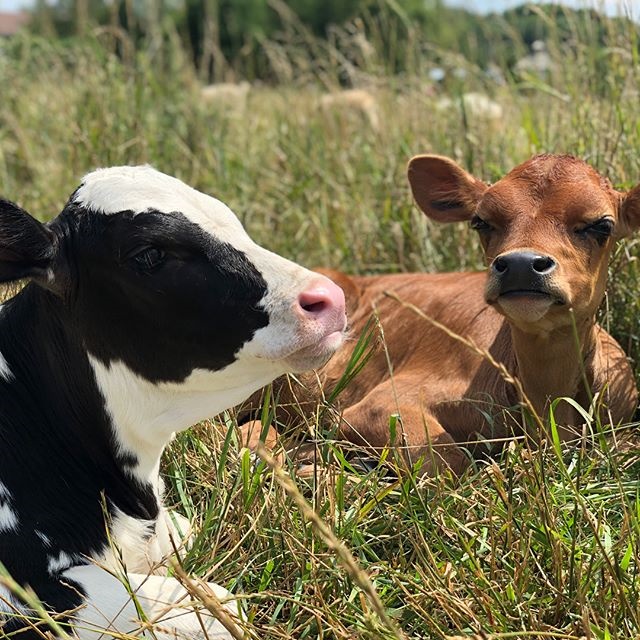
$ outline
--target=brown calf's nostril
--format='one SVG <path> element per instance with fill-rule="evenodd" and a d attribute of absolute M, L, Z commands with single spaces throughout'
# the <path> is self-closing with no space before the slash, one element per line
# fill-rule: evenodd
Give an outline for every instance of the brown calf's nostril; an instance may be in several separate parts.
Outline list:
<path fill-rule="evenodd" d="M 539 256 L 534 259 L 533 264 L 533 269 L 540 274 L 544 274 L 549 272 L 555 268 L 556 264 L 554 260 L 550 257 L 546 256 Z"/>
<path fill-rule="evenodd" d="M 507 270 L 508 266 L 507 262 L 503 257 L 499 257 L 494 260 L 492 265 L 493 269 L 499 273 L 503 273 Z"/>

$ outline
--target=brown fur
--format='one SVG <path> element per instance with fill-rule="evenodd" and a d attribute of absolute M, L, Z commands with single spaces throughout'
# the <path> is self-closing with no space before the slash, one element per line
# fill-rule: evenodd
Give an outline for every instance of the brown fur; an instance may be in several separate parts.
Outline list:
<path fill-rule="evenodd" d="M 548 415 L 549 401 L 566 395 L 588 409 L 591 395 L 602 392 L 603 417 L 615 423 L 632 418 L 638 400 L 633 373 L 619 344 L 595 322 L 595 313 L 604 295 L 608 262 L 616 239 L 636 229 L 640 222 L 640 200 L 638 187 L 626 195 L 618 192 L 588 164 L 569 156 L 542 155 L 523 163 L 491 187 L 469 175 L 451 160 L 436 156 L 417 156 L 409 164 L 409 178 L 416 201 L 428 217 L 444 223 L 481 216 L 494 230 L 479 232 L 488 264 L 497 256 L 524 249 L 553 257 L 559 266 L 548 279 L 548 288 L 564 302 L 550 305 L 539 318 L 539 298 L 508 300 L 498 297 L 489 273 L 398 274 L 355 278 L 336 271 L 324 271 L 345 290 L 353 335 L 358 337 L 374 311 L 379 319 L 380 339 L 368 364 L 338 397 L 340 435 L 350 441 L 378 450 L 390 444 L 389 418 L 392 413 L 402 416 L 395 445 L 405 447 L 410 461 L 424 458 L 424 472 L 431 473 L 444 464 L 459 474 L 469 463 L 459 444 L 510 437 L 519 426 L 517 412 L 508 412 L 522 402 L 516 389 L 488 361 L 386 294 L 418 307 L 425 314 L 484 349 L 521 381 L 525 394 L 540 417 Z M 304 378 L 302 387 L 281 382 L 276 388 L 280 396 L 279 422 L 297 423 L 300 412 L 313 412 L 322 393 L 330 391 L 345 370 L 355 342 L 350 340 L 317 375 Z M 570 438 L 583 421 L 571 405 L 561 402 L 555 413 L 563 438 Z M 585 225 L 607 215 L 615 222 L 614 234 L 600 242 L 579 232 Z"/>

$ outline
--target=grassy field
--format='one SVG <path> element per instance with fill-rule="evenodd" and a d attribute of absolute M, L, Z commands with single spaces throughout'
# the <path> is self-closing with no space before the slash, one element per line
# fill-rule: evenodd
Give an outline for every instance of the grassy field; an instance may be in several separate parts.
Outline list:
<path fill-rule="evenodd" d="M 140 50 L 123 62 L 109 54 L 104 38 L 64 46 L 30 38 L 14 40 L 0 58 L 0 189 L 43 220 L 56 215 L 85 172 L 97 166 L 147 162 L 229 203 L 257 242 L 307 266 L 325 265 L 359 273 L 477 269 L 483 265 L 475 234 L 465 226 L 439 227 L 427 222 L 411 201 L 404 171 L 410 155 L 428 151 L 452 156 L 479 177 L 492 181 L 535 152 L 573 153 L 586 159 L 623 189 L 640 181 L 640 97 L 635 35 L 619 36 L 601 53 L 580 45 L 569 51 L 550 43 L 559 65 L 550 78 L 495 85 L 468 62 L 465 79 L 449 89 L 455 106 L 442 110 L 419 64 L 406 76 L 386 77 L 374 65 L 358 79 L 375 97 L 381 119 L 378 129 L 357 112 L 324 113 L 317 105 L 321 94 L 337 84 L 338 66 L 315 73 L 314 59 L 288 47 L 272 48 L 287 83 L 277 86 L 253 86 L 244 107 L 206 104 L 187 57 L 169 36 L 160 62 L 152 51 Z M 383 469 L 353 469 L 330 440 L 320 441 L 316 476 L 297 480 L 300 494 L 345 545 L 338 553 L 331 538 L 304 512 L 265 463 L 256 466 L 235 444 L 232 414 L 178 437 L 164 461 L 169 500 L 197 523 L 198 536 L 182 564 L 190 572 L 225 585 L 240 595 L 249 614 L 248 633 L 255 638 L 623 638 L 640 637 L 640 459 L 634 446 L 636 425 L 591 425 L 583 441 L 563 449 L 550 445 L 537 451 L 518 441 L 494 464 L 475 467 L 455 484 L 444 479 L 388 478 Z M 640 373 L 640 284 L 638 239 L 620 244 L 611 268 L 611 285 L 600 319 L 627 349 Z M 505 111 L 499 122 L 475 118 L 455 105 L 461 91 L 487 92 Z"/>

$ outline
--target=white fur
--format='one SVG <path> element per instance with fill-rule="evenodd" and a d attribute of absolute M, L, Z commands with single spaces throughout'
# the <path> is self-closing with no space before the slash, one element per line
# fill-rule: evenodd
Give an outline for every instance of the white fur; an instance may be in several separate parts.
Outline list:
<path fill-rule="evenodd" d="M 224 203 L 193 188 L 176 178 L 160 172 L 149 166 L 123 166 L 95 170 L 84 177 L 81 185 L 75 194 L 74 201 L 94 211 L 108 215 L 124 211 L 131 211 L 135 214 L 153 209 L 163 213 L 179 212 L 190 218 L 206 218 L 215 225 L 217 235 L 226 229 L 235 234 L 246 234 L 240 222 Z"/>
<path fill-rule="evenodd" d="M 138 464 L 132 471 L 139 479 L 153 483 L 158 495 L 158 470 L 160 455 L 175 431 L 183 430 L 204 419 L 213 416 L 238 403 L 285 371 L 285 367 L 280 363 L 255 358 L 249 363 L 237 361 L 220 371 L 195 370 L 183 383 L 152 383 L 134 373 L 121 362 L 114 362 L 107 366 L 94 357 L 88 356 L 95 374 L 97 383 L 114 426 L 119 444 L 124 452 L 133 453 L 138 459 Z"/>
<path fill-rule="evenodd" d="M 153 634 L 143 633 L 136 637 L 163 640 L 219 640 L 232 638 L 227 630 L 197 603 L 191 601 L 186 591 L 176 579 L 152 575 L 128 574 L 126 580 L 128 587 L 112 574 L 96 566 L 71 567 L 63 576 L 80 584 L 87 595 L 86 603 L 76 615 L 75 632 L 81 640 L 108 640 L 114 632 L 122 634 L 134 634 L 142 627 L 130 590 L 147 620 L 155 623 Z M 209 583 L 209 587 L 221 601 L 230 597 L 229 592 L 217 585 Z M 238 605 L 232 600 L 225 605 L 230 613 L 238 616 Z"/>
<path fill-rule="evenodd" d="M 138 520 L 118 511 L 114 514 L 111 535 L 114 548 L 108 548 L 97 560 L 98 564 L 113 572 L 119 572 L 123 566 L 130 572 L 144 574 L 152 573 L 165 574 L 168 559 L 173 556 L 175 551 L 182 548 L 190 532 L 190 525 L 187 519 L 176 513 L 169 513 L 162 507 L 156 522 Z"/>
<path fill-rule="evenodd" d="M 230 634 L 201 604 L 192 601 L 186 591 L 176 579 L 151 573 L 166 574 L 166 559 L 182 544 L 189 527 L 188 520 L 177 514 L 170 514 L 162 510 L 155 526 L 155 534 L 145 540 L 153 523 L 140 521 L 116 512 L 111 532 L 115 546 L 98 559 L 95 565 L 72 566 L 78 561 L 65 552 L 49 557 L 48 569 L 51 574 L 62 572 L 62 580 L 72 580 L 79 584 L 87 596 L 74 618 L 73 627 L 80 640 L 107 640 L 115 634 L 138 634 L 140 638 L 162 640 L 230 640 Z M 243 613 L 229 592 L 219 585 L 207 583 L 208 588 L 221 600 L 229 612 L 239 620 Z M 0 588 L 0 612 L 10 613 L 17 602 L 9 592 Z M 143 619 L 153 624 L 153 633 L 143 632 L 136 604 L 144 612 Z"/>
<path fill-rule="evenodd" d="M 297 295 L 305 290 L 322 283 L 323 277 L 316 273 L 311 272 L 254 244 L 251 250 L 242 249 L 267 282 L 268 292 L 262 301 L 262 306 L 269 312 L 270 320 L 269 325 L 258 330 L 251 341 L 237 354 L 238 358 L 250 356 L 260 359 L 282 360 L 287 371 L 300 371 L 316 367 L 323 359 L 322 355 L 314 360 L 312 352 L 306 358 L 304 349 L 329 349 L 332 354 L 334 349 L 319 342 L 325 329 L 321 324 L 302 320 L 293 313 L 293 309 L 297 304 Z M 344 329 L 344 316 L 338 329 Z"/>
<path fill-rule="evenodd" d="M 0 482 L 0 501 L 9 500 L 11 499 L 11 495 L 8 489 L 5 484 L 1 481 Z"/>
<path fill-rule="evenodd" d="M 60 571 L 65 570 L 74 565 L 78 561 L 64 551 L 60 551 L 57 556 L 55 555 L 48 556 L 48 572 L 52 575 L 58 574 Z"/>
<path fill-rule="evenodd" d="M 9 382 L 13 380 L 14 376 L 5 358 L 1 352 L 0 355 L 0 378 L 4 379 L 5 381 Z"/>
<path fill-rule="evenodd" d="M 86 594 L 86 601 L 74 618 L 74 629 L 81 640 L 108 640 L 115 633 L 136 633 L 143 627 L 130 593 L 144 613 L 144 619 L 154 623 L 153 633 L 140 633 L 139 637 L 159 640 L 202 639 L 230 640 L 231 636 L 199 603 L 192 603 L 186 591 L 175 578 L 166 577 L 167 559 L 183 545 L 190 526 L 186 518 L 178 514 L 168 513 L 163 508 L 155 524 L 155 534 L 145 539 L 154 523 L 136 520 L 119 512 L 115 513 L 111 532 L 114 545 L 91 565 L 71 567 L 63 573 L 63 578 L 74 580 L 81 586 Z M 218 584 L 206 583 L 233 616 L 243 618 L 242 611 L 230 593 Z"/>
<path fill-rule="evenodd" d="M 7 487 L 0 480 L 0 532 L 11 531 L 17 531 L 19 524 L 18 516 L 12 508 L 10 504 L 11 499 L 11 495 Z"/>
<path fill-rule="evenodd" d="M 17 531 L 19 525 L 19 521 L 17 515 L 9 505 L 5 503 L 6 504 L 0 505 L 0 532 L 11 531 Z"/>
<path fill-rule="evenodd" d="M 10 591 L 1 585 L 0 586 L 0 613 L 4 613 L 12 611 L 13 597 Z"/>
<path fill-rule="evenodd" d="M 0 585 L 0 613 L 17 614 L 24 611 L 25 609 L 24 605 L 18 601 L 16 597 L 4 586 Z"/>
<path fill-rule="evenodd" d="M 41 540 L 46 547 L 51 547 L 51 541 L 47 535 L 42 532 L 38 530 L 34 530 L 35 535 Z"/>

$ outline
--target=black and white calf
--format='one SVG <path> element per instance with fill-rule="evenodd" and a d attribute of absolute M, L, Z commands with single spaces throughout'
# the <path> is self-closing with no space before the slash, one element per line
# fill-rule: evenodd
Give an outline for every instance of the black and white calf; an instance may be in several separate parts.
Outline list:
<path fill-rule="evenodd" d="M 0 200 L 0 282 L 29 277 L 32 282 L 0 308 L 0 561 L 18 583 L 30 586 L 53 613 L 78 609 L 70 618 L 80 638 L 112 637 L 102 632 L 133 633 L 140 627 L 137 605 L 149 620 L 159 622 L 156 638 L 231 637 L 213 617 L 174 607 L 187 595 L 176 579 L 148 573 L 171 552 L 172 523 L 162 507 L 158 459 L 173 433 L 235 405 L 282 373 L 320 366 L 342 342 L 345 325 L 344 295 L 334 283 L 254 244 L 225 204 L 149 167 L 117 167 L 89 173 L 57 218 L 44 226 L 14 204 Z M 29 613 L 25 605 L 0 585 L 0 634 L 25 626 L 14 614 Z M 136 603 L 116 575 L 124 566 Z M 33 629 L 17 635 L 22 640 L 42 637 Z M 225 589 L 212 585 L 218 595 L 226 595 Z"/>

